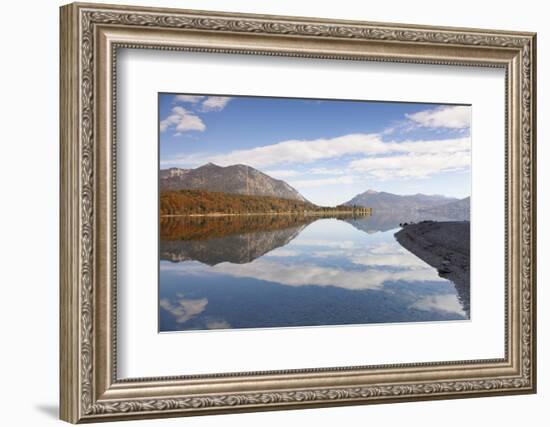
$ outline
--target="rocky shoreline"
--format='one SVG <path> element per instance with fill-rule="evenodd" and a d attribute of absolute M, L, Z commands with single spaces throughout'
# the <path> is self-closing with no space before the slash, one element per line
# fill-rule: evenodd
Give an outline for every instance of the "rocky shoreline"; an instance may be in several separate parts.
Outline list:
<path fill-rule="evenodd" d="M 449 221 L 445 222 L 423 221 L 418 223 L 402 224 L 402 229 L 395 234 L 397 241 L 406 249 L 436 269 L 440 276 L 453 282 L 457 290 L 459 298 L 465 311 L 469 317 L 470 309 L 470 221 Z"/>

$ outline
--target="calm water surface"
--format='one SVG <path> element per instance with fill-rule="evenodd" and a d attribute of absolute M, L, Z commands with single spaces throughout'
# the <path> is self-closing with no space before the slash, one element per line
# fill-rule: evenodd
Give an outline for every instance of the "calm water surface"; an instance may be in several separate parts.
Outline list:
<path fill-rule="evenodd" d="M 159 312 L 160 332 L 211 329 L 363 324 L 374 323 L 460 320 L 468 318 L 453 283 L 438 276 L 437 271 L 400 246 L 394 237 L 395 227 L 377 227 L 377 218 L 334 219 L 259 216 L 253 217 L 191 218 L 172 218 L 161 222 Z"/>

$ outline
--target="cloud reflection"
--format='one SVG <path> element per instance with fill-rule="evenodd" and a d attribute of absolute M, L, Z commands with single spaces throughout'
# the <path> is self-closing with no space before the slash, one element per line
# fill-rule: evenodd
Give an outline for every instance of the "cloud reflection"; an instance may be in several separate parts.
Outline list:
<path fill-rule="evenodd" d="M 183 298 L 183 295 L 177 294 L 178 298 L 173 302 L 166 298 L 160 299 L 160 306 L 169 312 L 174 316 L 176 322 L 181 324 L 186 322 L 204 311 L 208 303 L 207 298 L 197 299 L 189 299 Z"/>
<path fill-rule="evenodd" d="M 161 261 L 161 279 L 173 285 L 165 292 L 172 294 L 160 302 L 167 317 L 166 324 L 170 330 L 221 329 L 265 326 L 415 321 L 462 319 L 468 316 L 461 307 L 460 300 L 449 281 L 439 276 L 436 270 L 403 248 L 395 239 L 392 231 L 380 233 L 374 236 L 359 232 L 349 224 L 338 220 L 324 222 L 320 221 L 310 225 L 286 244 L 247 262 L 236 263 L 226 257 L 213 266 L 196 258 L 177 263 Z M 175 290 L 186 293 L 187 298 L 182 294 L 172 295 Z M 190 291 L 196 299 L 189 299 Z"/>
<path fill-rule="evenodd" d="M 271 259 L 267 260 L 261 259 L 248 264 L 240 264 L 222 263 L 208 269 L 199 264 L 187 265 L 183 269 L 178 265 L 167 266 L 170 270 L 174 270 L 183 274 L 195 274 L 200 275 L 208 272 L 212 274 L 223 274 L 241 278 L 249 278 L 291 286 L 332 286 L 344 289 L 353 290 L 381 289 L 386 282 L 404 281 L 409 282 L 444 281 L 430 268 L 407 269 L 392 271 L 377 267 L 361 270 L 345 270 L 341 268 L 307 264 L 299 265 L 281 262 Z"/>
<path fill-rule="evenodd" d="M 351 257 L 351 261 L 355 264 L 367 266 L 373 266 L 399 268 L 401 269 L 408 268 L 416 270 L 427 270 L 433 273 L 432 275 L 435 279 L 439 279 L 432 268 L 425 263 L 420 259 L 414 256 L 405 250 L 401 248 L 392 253 L 380 253 L 373 251 L 368 251 L 362 254 Z"/>
<path fill-rule="evenodd" d="M 230 324 L 227 321 L 223 320 L 216 320 L 208 319 L 210 320 L 206 320 L 206 328 L 209 329 L 228 329 L 232 328 Z"/>
<path fill-rule="evenodd" d="M 440 311 L 458 314 L 462 316 L 466 316 L 466 314 L 459 302 L 456 296 L 451 294 L 446 294 L 442 295 L 436 295 L 424 297 L 420 299 L 410 306 L 414 308 L 425 311 Z"/>
<path fill-rule="evenodd" d="M 385 283 L 401 281 L 410 282 L 445 282 L 434 269 L 404 249 L 396 242 L 372 242 L 370 246 L 361 246 L 350 240 L 336 242 L 320 239 L 301 239 L 265 257 L 259 258 L 247 264 L 237 264 L 226 262 L 210 267 L 198 263 L 164 265 L 162 269 L 189 274 L 223 274 L 241 278 L 249 278 L 291 286 L 331 286 L 351 290 L 382 289 Z M 351 265 L 342 264 L 334 257 L 347 259 Z"/>
<path fill-rule="evenodd" d="M 339 268 L 305 264 L 298 266 L 279 262 L 259 260 L 246 266 L 225 263 L 215 267 L 214 271 L 237 277 L 248 277 L 291 286 L 306 286 L 310 285 L 321 286 L 332 286 L 350 290 L 381 289 L 385 282 L 406 281 L 412 282 L 416 281 L 439 280 L 430 269 L 388 271 L 383 269 L 373 268 L 367 270 L 349 271 Z"/>

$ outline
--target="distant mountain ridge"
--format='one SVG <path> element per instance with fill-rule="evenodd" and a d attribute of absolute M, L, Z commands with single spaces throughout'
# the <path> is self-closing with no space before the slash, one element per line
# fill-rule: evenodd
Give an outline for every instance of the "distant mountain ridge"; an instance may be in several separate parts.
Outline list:
<path fill-rule="evenodd" d="M 466 198 L 439 205 L 433 206 L 429 208 L 421 209 L 419 212 L 422 214 L 432 215 L 442 217 L 451 218 L 459 220 L 470 220 L 470 197 L 466 197 Z"/>
<path fill-rule="evenodd" d="M 353 206 L 354 205 L 374 208 L 372 213 L 386 212 L 390 213 L 405 212 L 409 214 L 418 212 L 438 206 L 458 201 L 459 199 L 438 195 L 427 195 L 423 194 L 407 195 L 399 195 L 386 192 L 380 192 L 373 190 L 369 190 L 357 195 L 343 205 Z"/>
<path fill-rule="evenodd" d="M 276 179 L 252 167 L 240 164 L 223 167 L 211 163 L 192 169 L 173 168 L 161 170 L 159 175 L 161 192 L 184 190 L 196 190 L 245 196 L 253 196 L 268 197 L 312 204 L 294 188 L 284 181 Z M 373 213 L 378 219 L 387 218 L 391 226 L 396 220 L 400 222 L 419 221 L 424 219 L 441 220 L 470 220 L 470 197 L 461 199 L 439 195 L 428 195 L 419 193 L 412 195 L 401 195 L 371 189 L 359 194 L 341 205 L 346 206 L 354 206 L 373 208 Z M 237 210 L 243 207 L 234 206 Z"/>
<path fill-rule="evenodd" d="M 175 190 L 203 190 L 253 196 L 264 196 L 308 202 L 299 192 L 284 181 L 275 179 L 252 167 L 240 164 L 223 167 L 210 163 L 194 169 L 169 168 L 160 171 L 160 191 Z"/>
<path fill-rule="evenodd" d="M 368 205 L 373 208 L 373 216 L 362 218 L 352 218 L 344 220 L 358 229 L 369 233 L 397 229 L 401 223 L 419 222 L 427 220 L 438 221 L 470 221 L 470 197 L 459 199 L 435 195 L 418 194 L 414 195 L 399 195 L 369 190 L 358 195 L 345 204 L 364 206 Z"/>

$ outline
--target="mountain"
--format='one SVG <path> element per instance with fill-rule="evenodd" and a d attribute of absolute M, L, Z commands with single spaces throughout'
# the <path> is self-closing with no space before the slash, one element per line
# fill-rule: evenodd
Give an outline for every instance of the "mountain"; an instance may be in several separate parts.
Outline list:
<path fill-rule="evenodd" d="M 201 190 L 180 190 L 176 191 L 162 191 L 160 197 L 160 212 L 161 216 L 173 215 L 222 214 L 267 213 L 286 213 L 293 212 L 295 213 L 316 210 L 316 206 L 308 202 L 277 197 L 259 196 L 253 196 L 220 192 L 216 192 Z"/>
<path fill-rule="evenodd" d="M 275 179 L 249 166 L 239 164 L 223 167 L 209 163 L 194 169 L 171 168 L 160 171 L 160 191 L 175 190 L 202 190 L 253 196 L 266 196 L 308 202 L 299 192 L 284 181 Z"/>
<path fill-rule="evenodd" d="M 423 194 L 407 195 L 400 195 L 384 192 L 379 192 L 372 190 L 367 190 L 366 192 L 359 194 L 344 204 L 350 206 L 355 205 L 373 208 L 374 215 L 379 212 L 390 213 L 405 213 L 410 214 L 414 213 L 437 206 L 457 201 L 458 199 L 437 195 L 427 195 Z"/>
<path fill-rule="evenodd" d="M 418 212 L 425 215 L 430 215 L 449 218 L 449 219 L 462 220 L 470 220 L 470 197 L 466 198 L 462 199 L 439 205 L 434 206 L 427 208 L 422 209 Z"/>

